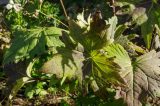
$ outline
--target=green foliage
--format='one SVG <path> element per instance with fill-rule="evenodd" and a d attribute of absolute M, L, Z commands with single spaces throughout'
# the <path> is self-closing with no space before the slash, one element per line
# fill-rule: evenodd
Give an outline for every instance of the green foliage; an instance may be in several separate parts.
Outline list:
<path fill-rule="evenodd" d="M 44 25 L 46 26 L 50 26 L 52 25 L 57 26 L 58 24 L 59 23 L 55 20 L 51 18 L 54 17 L 58 19 L 57 15 L 59 14 L 59 8 L 57 4 L 51 3 L 47 1 L 45 1 L 41 4 L 39 1 L 35 0 L 34 2 L 32 1 L 31 1 L 26 4 L 25 3 L 24 10 L 27 13 L 23 15 L 28 18 L 23 18 L 28 22 L 29 28 L 33 23 L 33 25 L 44 26 Z"/>
<path fill-rule="evenodd" d="M 154 27 L 156 23 L 159 27 L 159 9 L 160 11 L 159 7 L 159 3 L 158 5 L 157 1 L 151 1 L 147 3 L 146 1 L 147 6 L 148 5 L 147 7 L 142 5 L 142 7 L 136 7 L 136 4 L 140 2 L 144 2 L 145 4 L 145 1 L 141 0 L 137 0 L 134 2 L 130 0 L 131 1 L 127 1 L 123 0 L 126 2 L 116 2 L 115 4 L 116 6 L 120 6 L 121 8 L 122 9 L 118 10 L 116 14 L 119 15 L 124 15 L 128 14 L 131 18 L 132 16 L 131 25 L 132 25 L 136 23 L 136 24 L 141 26 L 141 34 L 145 43 L 146 48 L 148 49 L 152 49 L 152 46 L 151 48 L 153 41 L 152 43 L 152 39 L 154 39 L 152 32 L 153 33 L 154 31 Z"/>
<path fill-rule="evenodd" d="M 18 74 L 18 77 L 14 77 L 14 75 L 10 74 L 9 79 L 14 78 L 15 83 L 13 85 L 9 98 L 9 103 L 22 87 L 25 92 L 25 96 L 32 100 L 36 96 L 44 97 L 52 94 L 58 98 L 59 95 L 61 104 L 66 106 L 70 105 L 67 101 L 75 101 L 72 105 L 101 106 L 107 105 L 112 106 L 120 105 L 125 106 L 126 104 L 129 106 L 140 106 L 146 103 L 146 96 L 159 97 L 160 95 L 159 87 L 160 53 L 155 51 L 160 49 L 159 37 L 160 35 L 159 24 L 160 26 L 158 0 L 151 1 L 150 8 L 143 7 L 137 7 L 137 4 L 142 2 L 145 0 L 124 0 L 116 2 L 110 4 L 113 10 L 117 7 L 121 7 L 114 13 L 115 15 L 106 20 L 101 17 L 101 13 L 98 9 L 94 14 L 86 19 L 84 12 L 78 15 L 76 21 L 71 18 L 66 19 L 68 23 L 67 30 L 57 27 L 60 23 L 64 25 L 60 20 L 60 16 L 58 16 L 60 12 L 58 5 L 46 0 L 42 2 L 37 0 L 22 2 L 18 0 L 14 3 L 21 3 L 23 9 L 17 11 L 13 6 L 11 10 L 8 11 L 5 17 L 10 28 L 13 35 L 10 48 L 6 51 L 3 62 L 6 66 L 12 64 L 13 67 L 15 63 L 16 69 L 11 67 L 9 73 L 12 73 L 12 70 L 21 70 L 16 68 L 22 66 L 23 62 L 28 64 L 23 70 L 27 76 Z M 145 44 L 138 45 L 141 43 L 133 40 L 140 38 L 139 35 L 143 37 Z M 128 15 L 128 19 L 122 20 L 126 22 L 119 21 L 119 15 Z M 79 1 L 80 5 L 83 1 Z M 18 65 L 19 61 L 22 64 Z M 156 49 L 151 51 L 151 49 Z M 17 74 L 13 72 L 16 76 Z"/>
<path fill-rule="evenodd" d="M 46 84 L 46 82 L 37 82 L 37 84 L 33 85 L 35 84 L 29 85 L 30 86 L 26 87 L 25 92 L 26 97 L 29 97 L 27 98 L 32 99 L 34 95 L 45 96 L 47 94 L 48 94 L 46 90 L 43 88 Z"/>
<path fill-rule="evenodd" d="M 10 10 L 7 14 L 5 18 L 6 18 L 7 21 L 8 19 L 7 24 L 9 24 L 10 25 L 12 29 L 20 28 L 23 27 L 24 27 L 28 24 L 24 21 L 26 20 L 23 20 L 23 15 L 22 17 L 23 12 L 21 11 L 17 12 L 13 10 Z"/>
<path fill-rule="evenodd" d="M 106 50 L 109 57 L 115 57 L 115 60 L 114 60 L 118 65 L 119 63 L 120 68 L 121 66 L 120 75 L 124 76 L 128 74 L 128 71 L 129 73 L 132 69 L 131 62 L 131 60 L 128 54 L 124 48 L 118 44 L 114 45 L 111 45 L 105 48 L 105 50 Z"/>
<path fill-rule="evenodd" d="M 97 79 L 95 78 L 101 79 L 107 83 L 118 84 L 123 84 L 124 82 L 121 78 L 118 72 L 120 72 L 121 68 L 118 63 L 117 65 L 114 61 L 114 57 L 108 58 L 104 55 L 99 53 L 96 52 L 98 51 L 93 51 L 91 55 L 92 59 L 92 73 L 95 79 Z M 100 83 L 102 82 L 98 82 L 96 83 Z"/>
<path fill-rule="evenodd" d="M 58 19 L 57 15 L 59 14 L 59 6 L 57 4 L 48 2 L 48 1 L 41 2 L 37 0 L 32 0 L 34 1 L 17 1 L 14 3 L 19 3 L 21 4 L 20 8 L 22 9 L 18 11 L 17 11 L 13 8 L 9 10 L 9 11 L 6 15 L 6 21 L 9 26 L 13 29 L 13 31 L 18 28 L 29 28 L 37 26 L 58 26 L 59 24 L 57 23 L 60 23 L 56 20 L 55 19 L 56 18 Z M 53 18 L 54 17 L 54 20 Z"/>
<path fill-rule="evenodd" d="M 63 75 L 63 77 L 67 76 L 67 73 L 66 73 L 68 69 L 67 68 L 63 68 L 65 64 L 70 64 L 68 66 L 71 67 L 73 69 L 78 71 L 75 71 L 77 75 L 79 75 L 78 78 L 82 78 L 82 75 L 79 72 L 79 68 L 76 68 L 77 66 L 81 66 L 82 67 L 81 65 L 78 65 L 78 64 L 83 64 L 83 65 L 85 67 L 84 69 L 83 68 L 80 68 L 80 72 L 84 72 L 82 69 L 87 71 L 89 71 L 89 70 L 86 70 L 89 66 L 88 65 L 91 64 L 91 71 L 90 72 L 92 72 L 95 79 L 97 77 L 105 81 L 105 82 L 112 82 L 113 79 L 113 82 L 123 82 L 120 77 L 117 76 L 120 76 L 118 75 L 118 68 L 120 67 L 113 62 L 114 59 L 112 60 L 112 59 L 106 57 L 105 54 L 102 54 L 99 52 L 100 49 L 103 48 L 105 45 L 103 44 L 103 42 L 106 44 L 107 44 L 106 42 L 108 42 L 110 39 L 113 39 L 116 27 L 116 24 L 115 25 L 116 17 L 111 18 L 108 23 L 111 24 L 108 29 L 108 27 L 105 30 L 107 30 L 108 32 L 105 32 L 104 39 L 102 40 L 101 37 L 100 37 L 101 35 L 98 34 L 101 34 L 101 32 L 98 31 L 99 33 L 92 33 L 92 29 L 89 29 L 87 27 L 84 26 L 82 27 L 77 24 L 78 22 L 77 23 L 71 20 L 69 20 L 69 25 L 70 25 L 69 28 L 70 29 L 70 34 L 74 41 L 75 40 L 76 42 L 80 43 L 83 47 L 84 48 L 84 53 L 81 56 L 80 58 L 77 59 L 81 61 L 79 61 L 80 63 L 77 64 L 78 61 L 76 61 L 76 59 L 77 57 L 80 57 L 76 55 L 75 57 L 72 53 L 71 51 L 69 53 L 66 53 L 64 52 L 64 49 L 62 49 L 63 51 L 62 53 L 61 52 L 59 52 L 61 56 L 62 55 L 61 58 L 58 58 L 58 55 L 56 55 L 53 57 L 53 60 L 49 61 L 48 62 L 44 64 L 44 66 L 42 67 L 42 69 L 41 69 L 43 72 L 50 73 L 50 72 L 56 74 L 58 78 L 61 78 L 62 76 Z M 71 60 L 74 63 L 72 66 L 69 62 L 68 60 Z M 66 54 L 68 54 L 71 55 L 72 57 L 68 57 Z M 71 68 L 70 71 L 68 71 L 71 74 L 71 76 L 73 76 L 73 74 L 71 74 Z M 83 64 L 83 61 L 86 61 L 86 64 Z M 113 33 L 110 35 L 109 31 Z M 74 64 L 76 64 L 74 69 Z M 58 60 L 54 62 L 54 60 Z M 64 73 L 64 74 L 60 74 L 60 73 Z M 112 77 L 108 77 L 108 76 L 112 76 Z M 95 39 L 95 38 L 98 38 L 98 39 Z M 63 56 L 63 55 L 66 55 L 66 56 Z M 81 19 L 80 21 L 82 21 Z M 87 30 L 89 31 L 87 32 Z M 99 45 L 101 45 L 100 47 Z M 66 62 L 65 60 L 67 60 Z M 77 52 L 78 55 L 78 52 Z M 85 56 L 85 57 L 82 57 Z"/>
<path fill-rule="evenodd" d="M 159 27 L 160 23 L 159 18 L 158 18 L 160 14 L 159 13 L 160 9 L 158 5 L 154 5 L 156 6 L 152 5 L 155 7 L 151 7 L 150 11 L 148 13 L 148 21 L 143 24 L 141 28 L 143 37 L 146 44 L 146 46 L 149 50 L 151 47 L 151 43 L 153 42 L 151 42 L 153 38 L 152 34 L 154 30 L 154 25 L 157 24 L 158 24 Z"/>
<path fill-rule="evenodd" d="M 47 50 L 46 47 L 50 48 L 54 51 L 52 52 L 56 52 L 56 47 L 64 46 L 63 45 L 63 43 L 59 40 L 59 36 L 61 36 L 61 31 L 63 30 L 55 27 L 51 27 L 47 28 L 43 27 L 44 28 L 38 27 L 40 28 L 37 28 L 29 30 L 25 29 L 20 31 L 15 32 L 14 34 L 15 38 L 14 38 L 11 46 L 7 51 L 4 58 L 4 63 L 14 62 L 18 62 L 20 60 L 36 57 L 34 56 L 39 55 L 43 53 Z"/>

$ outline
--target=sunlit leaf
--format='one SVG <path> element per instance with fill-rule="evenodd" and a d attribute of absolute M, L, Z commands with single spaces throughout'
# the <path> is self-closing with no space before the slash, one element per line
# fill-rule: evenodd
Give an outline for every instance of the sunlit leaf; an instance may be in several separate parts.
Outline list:
<path fill-rule="evenodd" d="M 115 57 L 114 62 L 118 64 L 121 68 L 120 73 L 119 71 L 120 76 L 124 79 L 125 83 L 127 84 L 128 80 L 127 81 L 128 75 L 131 75 L 128 73 L 132 72 L 132 67 L 130 58 L 127 52 L 126 51 L 121 45 L 117 44 L 113 44 L 111 45 L 106 47 L 105 50 L 107 51 L 107 55 L 110 57 Z M 127 85 L 128 87 L 129 85 L 129 84 Z"/>
<path fill-rule="evenodd" d="M 24 30 L 18 31 L 14 33 L 14 39 L 13 39 L 11 47 L 9 48 L 5 54 L 4 59 L 4 63 L 15 62 L 13 61 L 18 62 L 20 60 L 27 58 L 32 58 L 37 55 L 39 55 L 43 53 L 47 50 L 46 47 L 53 48 L 54 52 L 56 51 L 56 47 L 64 46 L 62 45 L 64 44 L 60 41 L 59 36 L 61 36 L 61 32 L 62 30 L 58 28 L 54 27 L 44 28 L 39 27 L 37 28 L 28 30 Z"/>
<path fill-rule="evenodd" d="M 81 28 L 81 26 L 74 21 L 73 20 L 69 20 L 68 23 L 69 23 L 69 27 L 70 35 L 73 39 L 74 41 L 78 42 L 82 45 L 87 48 L 90 48 L 88 47 L 89 45 L 87 43 L 86 37 L 88 36 L 85 36 L 86 31 L 85 33 L 86 29 L 85 28 Z"/>
<path fill-rule="evenodd" d="M 118 15 L 122 15 L 131 14 L 135 8 L 135 7 L 131 2 L 130 4 L 128 0 L 123 2 L 121 1 L 122 2 L 117 1 L 115 2 L 115 6 L 117 6 L 122 7 L 115 13 Z"/>
<path fill-rule="evenodd" d="M 90 52 L 92 50 L 101 48 L 105 42 L 106 41 L 102 42 L 104 41 L 100 38 L 99 33 L 96 32 L 92 30 L 88 30 L 85 26 L 85 28 L 82 28 L 79 24 L 72 20 L 67 21 L 69 22 L 69 27 L 70 35 L 73 39 L 74 41 L 79 43 L 84 47 L 85 51 Z M 94 28 L 98 27 L 99 26 L 95 26 Z"/>
<path fill-rule="evenodd" d="M 136 55 L 135 48 L 134 48 L 129 44 L 131 43 L 128 38 L 127 36 L 122 35 L 120 36 L 119 37 L 115 39 L 114 43 L 120 44 L 120 45 L 124 47 L 124 48 L 129 54 L 130 55 Z"/>
<path fill-rule="evenodd" d="M 82 13 L 77 15 L 77 19 L 78 21 L 77 22 L 79 26 L 80 24 L 81 28 L 87 27 L 88 24 L 84 18 L 84 12 L 82 12 Z"/>
<path fill-rule="evenodd" d="M 95 79 L 99 79 L 102 81 L 100 82 L 98 82 L 99 80 L 96 82 L 98 83 L 102 83 L 102 82 L 105 83 L 120 84 L 124 85 L 122 84 L 124 84 L 124 80 L 121 77 L 119 73 L 121 69 L 121 67 L 115 62 L 114 61 L 115 57 L 114 56 L 109 58 L 108 58 L 104 55 L 100 53 L 96 52 L 98 51 L 93 51 L 91 55 L 92 55 L 92 73 Z"/>
<path fill-rule="evenodd" d="M 33 66 L 35 62 L 35 61 L 34 59 L 32 63 L 31 61 L 27 67 L 26 71 L 26 75 L 29 77 L 31 77 L 31 72 L 33 68 Z"/>
<path fill-rule="evenodd" d="M 122 33 L 126 30 L 127 26 L 125 25 L 119 25 L 116 29 L 115 31 L 114 38 L 115 39 L 122 35 Z"/>
<path fill-rule="evenodd" d="M 114 36 L 116 28 L 118 21 L 117 17 L 115 16 L 113 16 L 113 17 L 109 19 L 108 23 L 110 26 L 107 31 L 108 33 L 107 32 L 107 37 L 109 37 L 109 39 L 114 39 Z"/>

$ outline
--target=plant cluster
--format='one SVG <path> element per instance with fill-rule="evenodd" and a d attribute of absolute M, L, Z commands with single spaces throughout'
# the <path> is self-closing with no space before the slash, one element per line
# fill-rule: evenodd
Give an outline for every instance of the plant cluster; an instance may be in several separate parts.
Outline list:
<path fill-rule="evenodd" d="M 9 85 L 7 105 L 11 105 L 14 101 L 15 96 L 21 92 L 30 99 L 35 99 L 36 96 L 43 100 L 51 97 L 55 100 L 50 104 L 73 105 L 83 105 L 90 106 L 94 105 L 107 106 L 107 105 L 112 106 L 120 105 L 125 106 L 160 105 L 159 101 L 160 95 L 160 44 L 160 22 L 159 17 L 160 13 L 159 0 L 151 0 L 147 1 L 141 0 L 125 0 L 117 1 L 115 0 L 101 1 L 99 5 L 95 6 L 95 11 L 88 15 L 89 11 L 84 8 L 82 12 L 77 14 L 75 20 L 73 17 L 69 17 L 63 4 L 62 0 L 54 2 L 47 0 L 15 0 L 6 5 L 7 10 L 4 13 L 4 20 L 11 33 L 11 39 L 10 46 L 5 52 L 3 61 L 5 74 L 8 78 L 8 83 Z M 79 3 L 85 5 L 86 1 L 81 0 Z M 110 14 L 106 13 L 109 9 L 114 11 Z M 66 17 L 66 19 L 62 13 L 61 4 Z M 43 105 L 42 103 L 38 104 L 38 102 L 33 105 Z M 49 99 L 46 104 L 49 103 Z"/>

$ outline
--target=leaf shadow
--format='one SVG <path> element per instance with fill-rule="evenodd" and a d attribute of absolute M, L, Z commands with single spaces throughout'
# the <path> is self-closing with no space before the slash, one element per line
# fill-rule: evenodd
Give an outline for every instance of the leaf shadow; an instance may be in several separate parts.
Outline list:
<path fill-rule="evenodd" d="M 65 73 L 65 66 L 68 66 L 71 70 L 73 68 L 70 63 L 71 62 L 78 70 L 78 67 L 75 61 L 75 57 L 73 56 L 76 56 L 75 52 L 71 50 L 67 49 L 64 47 L 57 47 L 57 50 L 60 55 L 61 53 L 62 58 L 61 65 L 62 63 L 63 73 Z"/>

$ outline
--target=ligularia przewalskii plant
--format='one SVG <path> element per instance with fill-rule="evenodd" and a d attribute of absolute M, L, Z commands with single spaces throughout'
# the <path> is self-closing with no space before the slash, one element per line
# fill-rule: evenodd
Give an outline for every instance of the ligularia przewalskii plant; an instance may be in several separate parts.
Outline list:
<path fill-rule="evenodd" d="M 83 13 L 77 16 L 77 20 L 69 19 L 68 18 L 69 30 L 66 30 L 54 27 L 40 27 L 29 29 L 23 29 L 13 33 L 17 36 L 13 40 L 11 47 L 7 51 L 4 59 L 4 63 L 15 62 L 19 62 L 20 60 L 29 59 L 30 63 L 27 69 L 28 76 L 31 77 L 30 72 L 34 63 L 34 59 L 35 55 L 40 55 L 45 52 L 48 48 L 52 48 L 53 57 L 42 66 L 38 71 L 49 74 L 53 74 L 57 76 L 57 78 L 62 78 L 61 83 L 62 85 L 66 79 L 78 79 L 81 87 L 85 86 L 85 79 L 89 77 L 93 80 L 89 82 L 92 87 L 94 92 L 103 92 L 98 96 L 102 96 L 106 88 L 110 85 L 114 88 L 120 87 L 124 95 L 119 95 L 119 98 L 123 97 L 128 106 L 141 106 L 144 99 L 147 95 L 154 97 L 159 97 L 160 95 L 160 53 L 153 50 L 140 56 L 133 57 L 131 58 L 128 53 L 126 48 L 134 45 L 123 34 L 124 30 L 128 27 L 125 25 L 117 25 L 118 21 L 116 16 L 111 17 L 109 20 L 104 20 L 99 17 L 89 17 L 86 22 L 84 18 Z M 18 80 L 17 79 L 17 83 L 13 88 L 10 97 L 14 96 L 19 88 L 30 79 L 28 77 L 24 77 Z M 120 42 L 119 39 L 127 41 L 124 47 L 124 43 Z M 137 49 L 132 48 L 134 53 Z M 63 38 L 60 41 L 59 37 Z"/>

